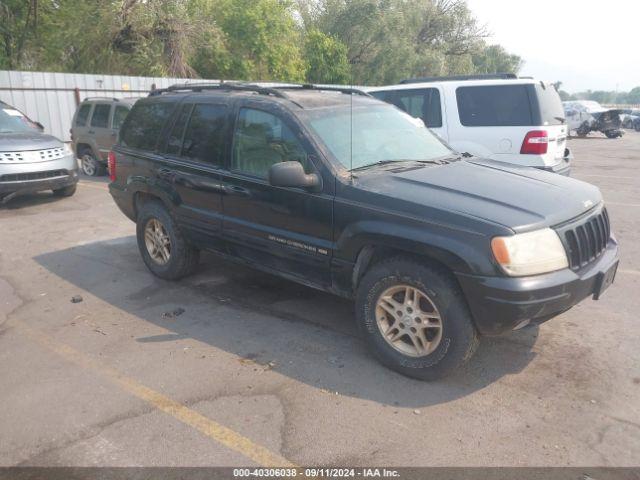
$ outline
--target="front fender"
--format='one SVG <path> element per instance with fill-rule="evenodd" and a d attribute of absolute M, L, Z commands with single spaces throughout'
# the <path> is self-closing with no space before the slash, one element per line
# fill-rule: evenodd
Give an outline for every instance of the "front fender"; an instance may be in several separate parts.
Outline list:
<path fill-rule="evenodd" d="M 336 243 L 337 256 L 343 260 L 354 263 L 363 248 L 369 246 L 379 246 L 427 257 L 438 261 L 454 272 L 462 273 L 495 272 L 495 268 L 490 252 L 490 239 L 486 236 L 477 232 L 458 229 L 446 226 L 428 225 L 421 226 L 397 225 L 379 221 L 361 221 L 348 226 L 342 232 Z"/>

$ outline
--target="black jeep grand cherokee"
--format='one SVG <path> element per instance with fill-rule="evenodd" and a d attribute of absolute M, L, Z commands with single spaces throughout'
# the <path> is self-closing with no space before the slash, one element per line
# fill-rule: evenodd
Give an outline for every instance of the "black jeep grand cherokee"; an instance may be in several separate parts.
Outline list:
<path fill-rule="evenodd" d="M 590 184 L 543 171 L 475 158 L 461 158 L 436 138 L 424 125 L 396 108 L 354 90 L 305 86 L 277 89 L 237 84 L 176 86 L 153 93 L 136 104 L 122 127 L 119 141 L 110 155 L 111 193 L 121 210 L 137 224 L 137 240 L 144 262 L 156 276 L 177 280 L 195 269 L 200 249 L 212 250 L 233 259 L 307 285 L 355 299 L 357 323 L 372 350 L 384 364 L 404 374 L 425 380 L 443 376 L 471 357 L 480 336 L 498 334 L 552 318 L 590 295 L 597 299 L 614 278 L 618 260 L 618 249 L 599 190 Z"/>

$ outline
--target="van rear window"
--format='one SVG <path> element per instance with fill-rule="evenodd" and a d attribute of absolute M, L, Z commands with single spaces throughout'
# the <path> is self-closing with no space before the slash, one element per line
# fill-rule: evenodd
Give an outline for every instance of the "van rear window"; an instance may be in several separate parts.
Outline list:
<path fill-rule="evenodd" d="M 518 85 L 502 85 L 457 87 L 456 94 L 460 121 L 462 125 L 471 127 L 488 126 L 534 126 L 534 121 L 528 85 L 522 84 Z"/>
<path fill-rule="evenodd" d="M 536 95 L 539 103 L 542 125 L 560 125 L 565 123 L 565 115 L 563 106 L 559 95 L 554 86 L 549 84 L 545 85 L 537 84 L 535 86 Z"/>

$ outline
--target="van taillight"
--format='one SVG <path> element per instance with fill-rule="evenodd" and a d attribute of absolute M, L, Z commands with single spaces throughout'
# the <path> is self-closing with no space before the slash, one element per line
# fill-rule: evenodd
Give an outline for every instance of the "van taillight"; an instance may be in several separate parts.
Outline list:
<path fill-rule="evenodd" d="M 548 133 L 545 131 L 529 131 L 526 135 L 522 144 L 520 154 L 546 154 L 548 149 Z"/>
<path fill-rule="evenodd" d="M 110 151 L 108 154 L 108 170 L 110 179 L 112 182 L 116 180 L 116 157 L 114 152 Z"/>

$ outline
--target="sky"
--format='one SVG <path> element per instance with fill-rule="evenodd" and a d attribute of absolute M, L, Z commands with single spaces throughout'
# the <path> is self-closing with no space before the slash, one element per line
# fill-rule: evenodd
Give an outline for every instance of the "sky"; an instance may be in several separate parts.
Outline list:
<path fill-rule="evenodd" d="M 640 85 L 640 0 L 467 0 L 468 5 L 479 20 L 493 34 L 486 41 L 500 44 L 510 52 L 521 56 L 525 63 L 519 75 L 532 76 L 541 80 L 563 82 L 562 89 L 571 93 L 587 90 L 615 90 L 626 91 Z"/>

